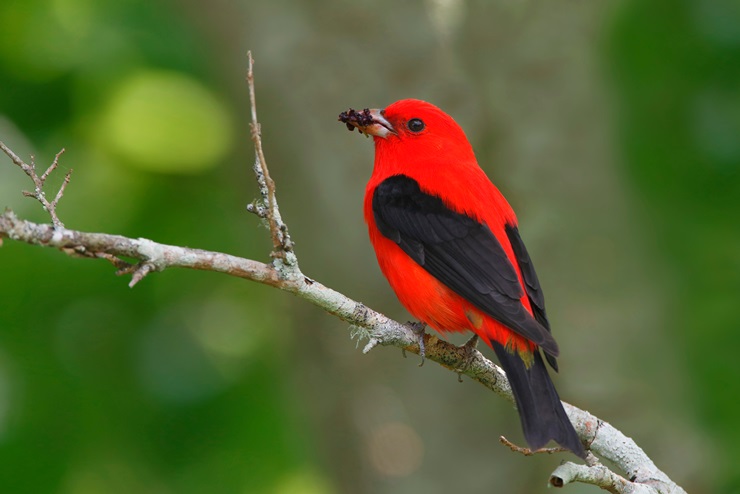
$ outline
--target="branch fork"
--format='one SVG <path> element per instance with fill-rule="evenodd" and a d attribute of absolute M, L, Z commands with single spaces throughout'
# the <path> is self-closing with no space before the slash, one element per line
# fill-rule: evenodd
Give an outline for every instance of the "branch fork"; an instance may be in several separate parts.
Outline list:
<path fill-rule="evenodd" d="M 47 179 L 52 172 L 57 169 L 61 155 L 65 152 L 65 149 L 60 150 L 55 156 L 50 166 L 39 176 L 36 170 L 35 158 L 31 155 L 31 161 L 30 165 L 26 163 L 11 150 L 2 142 L 0 142 L 0 148 L 11 160 L 15 164 L 25 172 L 33 182 L 35 187 L 33 192 L 25 191 L 21 191 L 24 196 L 33 198 L 39 201 L 44 209 L 50 214 L 52 222 L 55 228 L 64 228 L 64 225 L 59 218 L 56 211 L 58 203 L 62 197 L 69 182 L 73 170 L 71 169 L 67 172 L 62 183 L 53 200 L 49 203 L 43 189 Z"/>

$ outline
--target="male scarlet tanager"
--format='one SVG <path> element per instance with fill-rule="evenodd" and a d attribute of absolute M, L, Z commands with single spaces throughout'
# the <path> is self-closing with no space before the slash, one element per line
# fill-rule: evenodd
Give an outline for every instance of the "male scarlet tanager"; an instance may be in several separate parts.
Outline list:
<path fill-rule="evenodd" d="M 348 111 L 340 114 L 340 121 L 374 138 L 375 150 L 374 168 L 364 197 L 364 215 L 380 267 L 400 301 L 414 317 L 440 332 L 471 331 L 493 348 L 511 384 L 526 439 L 531 448 L 539 449 L 552 440 L 581 457 L 585 456 L 584 448 L 565 412 L 542 359 L 541 352 L 553 368 L 557 370 L 558 345 L 552 336 L 546 315 L 542 290 L 532 263 L 519 233 L 515 214 L 507 201 L 479 167 L 472 148 L 460 126 L 448 115 L 433 105 L 419 100 L 407 99 L 392 104 L 383 110 Z"/>

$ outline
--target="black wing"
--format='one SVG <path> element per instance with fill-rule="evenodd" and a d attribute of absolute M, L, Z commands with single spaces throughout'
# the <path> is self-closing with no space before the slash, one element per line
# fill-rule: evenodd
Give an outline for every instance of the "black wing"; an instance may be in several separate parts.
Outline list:
<path fill-rule="evenodd" d="M 548 330 L 529 313 L 521 303 L 522 289 L 516 272 L 500 243 L 486 225 L 446 207 L 440 198 L 422 192 L 415 180 L 403 175 L 397 175 L 384 180 L 375 190 L 372 201 L 375 222 L 381 233 L 398 244 L 411 258 L 437 279 L 489 315 L 514 331 L 540 346 L 548 354 L 557 356 L 559 352 L 555 341 Z"/>
<path fill-rule="evenodd" d="M 546 313 L 543 293 L 536 273 L 533 264 L 516 226 L 507 224 L 505 228 L 507 236 L 511 244 L 525 284 L 525 289 L 529 299 L 532 310 L 536 320 L 549 332 L 551 332 L 550 325 Z M 553 356 L 545 354 L 549 364 L 557 371 L 558 367 L 556 359 Z"/>

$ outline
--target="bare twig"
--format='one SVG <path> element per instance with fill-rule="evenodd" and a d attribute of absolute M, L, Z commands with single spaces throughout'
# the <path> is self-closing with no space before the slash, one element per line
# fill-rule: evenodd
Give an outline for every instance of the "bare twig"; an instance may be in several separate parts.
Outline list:
<path fill-rule="evenodd" d="M 27 164 L 2 142 L 0 142 L 0 149 L 18 166 L 29 176 L 34 183 L 34 192 L 23 191 L 24 196 L 34 198 L 40 202 L 45 210 L 50 214 L 53 226 L 57 228 L 63 228 L 64 225 L 59 218 L 56 211 L 57 206 L 70 180 L 72 169 L 68 171 L 60 188 L 55 197 L 50 203 L 47 199 L 43 189 L 47 178 L 58 166 L 60 157 L 65 151 L 64 149 L 60 150 L 56 155 L 51 165 L 39 176 L 36 171 L 36 168 L 33 156 L 31 158 L 31 165 Z"/>
<path fill-rule="evenodd" d="M 519 446 L 515 444 L 503 436 L 500 436 L 499 441 L 504 445 L 509 447 L 513 452 L 517 452 L 522 454 L 525 456 L 532 456 L 538 454 L 543 454 L 566 453 L 570 450 L 561 447 L 543 448 L 535 450 L 528 448 Z"/>
<path fill-rule="evenodd" d="M 97 258 L 108 260 L 112 264 L 119 270 L 115 274 L 119 275 L 123 273 L 121 271 L 128 269 L 133 265 L 113 255 L 103 252 L 97 252 L 93 254 Z"/>
<path fill-rule="evenodd" d="M 33 169 L 22 160 L 11 150 L 2 142 L 0 140 L 0 148 L 5 154 L 11 158 L 12 162 L 21 168 L 27 175 L 31 176 Z"/>
<path fill-rule="evenodd" d="M 43 174 L 39 177 L 42 184 L 44 183 L 46 179 L 57 167 L 61 156 L 66 150 L 62 149 L 56 154 L 54 159 L 52 163 Z M 35 169 L 35 163 L 34 166 Z"/>
<path fill-rule="evenodd" d="M 59 201 L 62 197 L 67 186 L 69 184 L 72 172 L 71 168 L 65 175 L 65 177 L 55 197 L 51 202 L 48 207 L 49 212 L 52 216 L 52 221 L 56 217 L 55 225 L 59 226 L 63 226 L 63 225 L 56 215 L 56 208 Z"/>
<path fill-rule="evenodd" d="M 142 262 L 134 266 L 131 280 L 128 287 L 132 288 L 140 281 L 151 272 L 156 270 L 155 266 L 149 262 Z"/>
<path fill-rule="evenodd" d="M 254 167 L 256 178 L 259 186 L 263 204 L 249 204 L 247 210 L 256 214 L 267 221 L 273 242 L 273 258 L 280 259 L 288 265 L 297 267 L 297 259 L 293 251 L 293 246 L 286 224 L 282 221 L 277 202 L 274 182 L 270 176 L 263 150 L 261 139 L 261 127 L 257 119 L 255 90 L 253 69 L 254 61 L 250 50 L 248 56 L 248 72 L 246 80 L 248 84 L 250 100 L 251 120 L 250 127 L 252 140 L 254 144 L 256 157 Z"/>

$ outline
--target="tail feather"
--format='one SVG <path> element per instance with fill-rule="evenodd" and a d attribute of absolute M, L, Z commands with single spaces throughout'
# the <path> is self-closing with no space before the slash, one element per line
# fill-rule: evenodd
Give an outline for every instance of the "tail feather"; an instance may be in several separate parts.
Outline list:
<path fill-rule="evenodd" d="M 525 438 L 530 447 L 534 449 L 542 448 L 551 440 L 568 449 L 581 458 L 585 458 L 585 450 L 574 428 L 566 414 L 556 390 L 549 376 L 539 350 L 534 351 L 534 361 L 528 369 L 519 355 L 509 352 L 499 343 L 491 341 L 492 346 L 510 382 L 517 406 Z"/>

